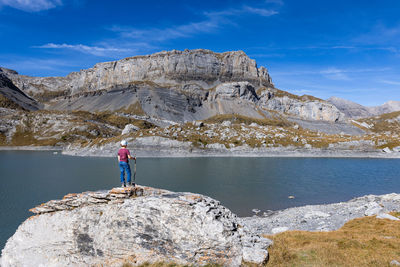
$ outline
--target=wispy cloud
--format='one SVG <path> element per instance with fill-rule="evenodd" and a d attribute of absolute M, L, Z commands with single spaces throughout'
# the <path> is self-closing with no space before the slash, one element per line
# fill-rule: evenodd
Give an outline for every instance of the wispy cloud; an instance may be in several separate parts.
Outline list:
<path fill-rule="evenodd" d="M 34 46 L 34 48 L 58 49 L 68 49 L 75 50 L 80 52 L 94 55 L 99 56 L 105 56 L 110 53 L 117 53 L 132 52 L 132 50 L 131 49 L 112 47 L 107 47 L 91 46 L 80 44 L 74 45 L 68 44 L 64 44 L 66 43 L 60 44 L 49 43 L 44 45 L 38 46 Z"/>
<path fill-rule="evenodd" d="M 257 8 L 252 7 L 248 6 L 244 6 L 243 11 L 244 12 L 252 13 L 258 15 L 267 17 L 272 16 L 278 14 L 278 12 L 274 10 L 271 9 Z"/>
<path fill-rule="evenodd" d="M 119 33 L 122 37 L 136 39 L 152 41 L 163 41 L 172 39 L 193 37 L 192 36 L 204 33 L 209 33 L 216 32 L 224 26 L 229 25 L 235 25 L 235 22 L 231 20 L 232 17 L 236 17 L 248 14 L 254 14 L 259 16 L 268 17 L 278 14 L 278 12 L 272 9 L 255 8 L 248 6 L 242 6 L 244 7 L 234 9 L 232 8 L 224 10 L 208 12 L 204 12 L 203 14 L 206 18 L 201 21 L 195 22 L 163 28 L 159 28 L 137 29 L 129 27 L 115 25 L 109 29 L 114 32 Z"/>
<path fill-rule="evenodd" d="M 389 84 L 389 85 L 393 85 L 400 86 L 400 81 L 385 80 L 382 80 L 382 83 Z"/>
<path fill-rule="evenodd" d="M 83 67 L 73 60 L 50 59 L 32 58 L 23 58 L 13 55 L 15 56 L 8 56 L 0 57 L 0 61 L 2 62 L 2 66 L 8 68 L 16 70 L 21 74 L 35 75 L 40 75 L 40 73 L 57 73 L 57 74 L 61 73 L 66 74 L 70 72 L 69 69 L 78 69 Z"/>
<path fill-rule="evenodd" d="M 184 24 L 167 27 L 139 28 L 135 28 L 127 26 L 115 25 L 106 29 L 118 34 L 117 38 L 101 41 L 94 46 L 82 44 L 72 44 L 64 43 L 60 44 L 50 43 L 34 47 L 44 49 L 69 49 L 92 55 L 101 56 L 113 55 L 127 53 L 140 52 L 144 50 L 150 50 L 156 48 L 161 43 L 168 40 L 183 38 L 189 38 L 201 34 L 206 34 L 218 32 L 222 28 L 227 25 L 236 25 L 232 18 L 245 15 L 255 15 L 265 17 L 276 15 L 278 12 L 271 9 L 256 8 L 248 6 L 243 6 L 240 8 L 223 10 L 210 12 L 202 12 L 204 19 L 196 22 L 191 22 Z"/>
<path fill-rule="evenodd" d="M 382 46 L 387 50 L 397 53 L 398 51 L 397 47 L 400 43 L 400 25 L 389 27 L 380 23 L 376 25 L 367 33 L 355 37 L 352 41 L 358 44 L 365 45 L 363 46 L 369 45 L 373 45 L 373 46 L 377 45 Z"/>
<path fill-rule="evenodd" d="M 328 69 L 320 71 L 320 75 L 321 74 L 327 78 L 333 80 L 342 80 L 346 81 L 350 80 L 350 77 L 346 74 L 349 72 L 341 69 L 333 68 L 329 68 L 331 69 Z"/>
<path fill-rule="evenodd" d="M 269 17 L 275 15 L 279 13 L 278 11 L 272 9 L 258 8 L 248 6 L 244 6 L 243 9 L 244 12 L 246 12 L 258 15 L 265 17 Z"/>
<path fill-rule="evenodd" d="M 3 6 L 7 6 L 28 12 L 36 12 L 46 10 L 48 10 L 62 5 L 62 0 L 0 0 L 0 8 Z"/>
<path fill-rule="evenodd" d="M 390 70 L 392 69 L 388 67 L 376 68 L 357 68 L 355 69 L 351 68 L 347 69 L 343 69 L 336 67 L 327 67 L 329 68 L 321 69 L 297 70 L 280 72 L 273 73 L 276 75 L 281 75 L 283 76 L 288 75 L 292 76 L 297 75 L 308 75 L 323 74 L 323 75 L 327 74 L 348 73 L 346 74 L 359 73 L 370 73 L 385 72 Z"/>
<path fill-rule="evenodd" d="M 211 19 L 213 20 L 208 20 L 176 26 L 175 27 L 161 28 L 136 29 L 123 26 L 114 26 L 110 28 L 111 31 L 119 33 L 123 38 L 127 38 L 139 40 L 154 41 L 163 41 L 173 39 L 189 37 L 195 34 L 204 33 L 209 33 L 214 31 L 219 28 L 220 22 L 216 19 Z"/>

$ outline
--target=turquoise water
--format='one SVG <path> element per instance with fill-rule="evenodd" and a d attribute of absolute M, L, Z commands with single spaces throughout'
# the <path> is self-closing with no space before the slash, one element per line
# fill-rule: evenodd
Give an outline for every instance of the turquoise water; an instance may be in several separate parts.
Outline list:
<path fill-rule="evenodd" d="M 137 161 L 137 183 L 177 191 L 188 191 L 204 194 L 215 198 L 240 216 L 250 216 L 254 207 L 263 211 L 280 209 L 308 204 L 316 204 L 337 202 L 368 194 L 381 194 L 395 192 L 400 192 L 400 159 L 352 159 L 330 158 L 144 158 Z M 84 158 L 60 155 L 50 152 L 8 151 L 0 151 L 0 248 L 2 248 L 7 240 L 24 220 L 31 215 L 27 210 L 51 199 L 60 199 L 67 193 L 93 190 L 108 189 L 119 185 L 119 171 L 116 158 Z M 296 199 L 288 199 L 288 195 L 294 195 Z"/>

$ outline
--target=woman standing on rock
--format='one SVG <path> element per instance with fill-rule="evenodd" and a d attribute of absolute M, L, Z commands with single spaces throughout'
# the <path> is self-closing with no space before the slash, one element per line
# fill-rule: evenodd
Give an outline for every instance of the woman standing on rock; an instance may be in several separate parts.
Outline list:
<path fill-rule="evenodd" d="M 129 150 L 125 147 L 127 147 L 127 142 L 126 140 L 122 140 L 120 144 L 122 146 L 121 147 L 118 152 L 118 157 L 120 172 L 121 187 L 126 187 L 125 178 L 125 170 L 127 174 L 127 180 L 128 186 L 135 186 L 134 182 L 132 185 L 131 180 L 131 172 L 129 163 L 129 159 L 132 159 L 136 160 L 136 157 L 132 157 Z"/>

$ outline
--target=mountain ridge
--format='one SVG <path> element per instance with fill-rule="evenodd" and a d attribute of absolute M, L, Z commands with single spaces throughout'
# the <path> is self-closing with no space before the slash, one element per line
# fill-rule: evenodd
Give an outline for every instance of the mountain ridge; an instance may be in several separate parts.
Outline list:
<path fill-rule="evenodd" d="M 328 102 L 334 105 L 349 118 L 356 118 L 356 119 L 369 117 L 376 116 L 397 111 L 400 111 L 400 101 L 396 101 L 392 100 L 388 101 L 381 105 L 377 106 L 364 106 L 355 102 L 345 99 L 333 96 L 327 99 L 327 103 Z"/>
<path fill-rule="evenodd" d="M 237 113 L 245 116 L 259 118 L 270 118 L 275 115 L 270 110 L 309 120 L 320 120 L 333 122 L 345 120 L 345 116 L 335 107 L 328 102 L 311 97 L 299 97 L 280 90 L 276 89 L 266 68 L 257 66 L 255 60 L 251 59 L 242 51 L 234 51 L 218 53 L 203 49 L 180 51 L 176 50 L 159 52 L 151 55 L 131 57 L 111 62 L 98 63 L 92 68 L 71 73 L 64 77 L 31 77 L 18 74 L 14 71 L 8 71 L 8 77 L 23 91 L 45 104 L 45 109 L 54 110 L 83 110 L 92 112 L 113 111 L 133 105 L 139 106 L 142 111 L 149 116 L 179 122 L 201 120 L 220 114 L 232 114 Z"/>

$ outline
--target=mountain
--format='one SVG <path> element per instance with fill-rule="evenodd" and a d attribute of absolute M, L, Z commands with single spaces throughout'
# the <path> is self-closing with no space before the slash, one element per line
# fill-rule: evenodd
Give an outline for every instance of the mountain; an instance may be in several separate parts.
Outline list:
<path fill-rule="evenodd" d="M 317 120 L 333 122 L 344 121 L 346 117 L 335 106 L 323 100 L 311 97 L 293 95 L 275 88 L 271 78 L 265 67 L 260 67 L 242 51 L 215 53 L 209 50 L 197 49 L 180 51 L 175 50 L 157 53 L 150 55 L 126 58 L 121 60 L 96 64 L 93 68 L 71 73 L 64 77 L 32 77 L 20 75 L 15 72 L 8 72 L 8 76 L 16 86 L 39 101 L 45 104 L 45 109 L 54 110 L 82 110 L 94 112 L 125 110 L 134 110 L 142 115 L 168 120 L 180 123 L 186 121 L 203 120 L 216 115 L 225 114 L 237 114 L 254 118 L 273 118 L 276 114 L 270 111 L 275 111 L 304 120 Z"/>
<path fill-rule="evenodd" d="M 364 118 L 381 115 L 386 113 L 390 113 L 400 111 L 400 101 L 389 101 L 379 106 L 369 107 L 363 106 L 354 102 L 340 98 L 336 97 L 330 97 L 327 101 L 335 106 L 343 113 L 350 118 Z"/>
<path fill-rule="evenodd" d="M 202 49 L 162 52 L 149 55 L 132 57 L 110 62 L 100 63 L 91 68 L 71 73 L 64 77 L 31 77 L 0 67 L 4 83 L 15 91 L 4 98 L 10 101 L 15 94 L 25 101 L 7 102 L 0 111 L 0 146 L 23 146 L 27 145 L 58 146 L 74 151 L 83 147 L 97 149 L 114 149 L 114 141 L 123 136 L 146 149 L 150 147 L 160 155 L 160 146 L 165 147 L 169 156 L 173 146 L 180 153 L 202 153 L 206 150 L 236 149 L 240 151 L 256 148 L 268 150 L 281 147 L 298 148 L 337 148 L 359 147 L 374 150 L 371 140 L 363 141 L 360 136 L 366 134 L 366 128 L 350 121 L 335 105 L 324 100 L 308 95 L 299 96 L 275 88 L 266 68 L 260 67 L 242 51 L 218 53 Z M 32 108 L 23 110 L 9 103 L 31 103 Z"/>
<path fill-rule="evenodd" d="M 330 97 L 327 101 L 335 106 L 348 117 L 351 118 L 356 118 L 369 117 L 374 115 L 370 110 L 368 107 L 365 107 L 357 103 L 344 99 L 337 97 Z"/>
<path fill-rule="evenodd" d="M 42 107 L 40 104 L 30 97 L 28 96 L 13 84 L 13 82 L 4 74 L 3 69 L 0 68 L 0 107 L 12 108 L 28 110 L 37 110 Z"/>
<path fill-rule="evenodd" d="M 384 105 L 374 107 L 370 107 L 370 109 L 374 115 L 381 115 L 386 113 L 390 113 L 398 111 L 400 111 L 400 101 L 389 101 L 383 104 Z"/>

